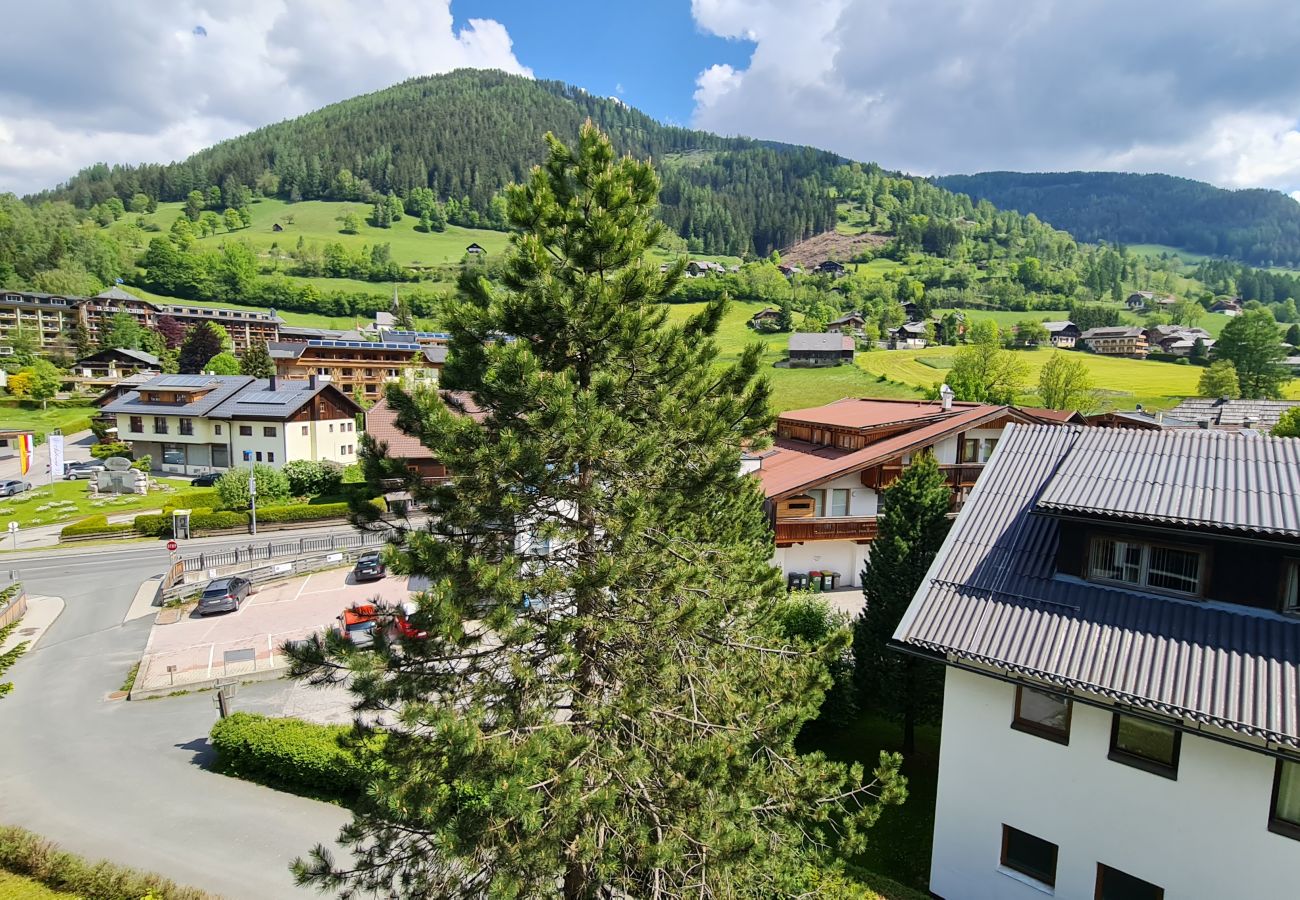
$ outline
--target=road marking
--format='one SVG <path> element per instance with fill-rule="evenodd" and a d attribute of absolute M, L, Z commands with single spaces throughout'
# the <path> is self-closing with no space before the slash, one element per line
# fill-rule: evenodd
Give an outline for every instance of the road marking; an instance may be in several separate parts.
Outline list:
<path fill-rule="evenodd" d="M 211 677 L 214 653 L 215 653 L 215 643 L 211 643 L 207 667 L 207 677 Z"/>
<path fill-rule="evenodd" d="M 296 600 L 301 596 L 308 582 L 310 581 L 311 575 L 308 575 L 303 581 L 297 593 L 293 599 Z"/>

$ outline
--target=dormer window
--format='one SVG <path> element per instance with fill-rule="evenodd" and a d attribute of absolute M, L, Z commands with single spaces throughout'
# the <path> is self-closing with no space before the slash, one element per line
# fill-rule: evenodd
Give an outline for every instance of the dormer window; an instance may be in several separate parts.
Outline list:
<path fill-rule="evenodd" d="M 1201 595 L 1202 575 L 1205 568 L 1203 551 L 1160 543 L 1099 536 L 1092 539 L 1088 576 L 1090 580 L 1114 582 L 1193 596 Z"/>
<path fill-rule="evenodd" d="M 1285 564 L 1285 574 L 1283 580 L 1283 594 L 1281 604 L 1281 610 L 1285 615 L 1300 616 L 1300 560 L 1287 560 Z"/>

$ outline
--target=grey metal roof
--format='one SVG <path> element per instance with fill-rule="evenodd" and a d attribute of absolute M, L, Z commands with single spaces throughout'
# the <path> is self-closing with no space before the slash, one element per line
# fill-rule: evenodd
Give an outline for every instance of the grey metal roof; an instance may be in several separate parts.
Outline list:
<path fill-rule="evenodd" d="M 192 376 L 160 375 L 102 407 L 103 411 L 110 414 L 119 413 L 127 414 L 201 416 L 207 415 L 221 403 L 254 380 L 247 376 Z M 214 385 L 213 389 L 185 404 L 150 402 L 143 398 L 150 392 L 202 386 L 202 378 Z"/>
<path fill-rule="evenodd" d="M 829 333 L 793 333 L 789 339 L 789 351 L 833 351 L 837 352 L 854 348 L 853 339 L 836 332 Z"/>
<path fill-rule="evenodd" d="M 1069 328 L 1077 328 L 1073 322 L 1065 320 L 1063 321 L 1044 321 L 1041 325 L 1050 333 L 1054 333 L 1063 331 Z"/>
<path fill-rule="evenodd" d="M 106 362 L 115 355 L 121 355 L 140 363 L 155 368 L 161 367 L 160 360 L 154 355 L 141 350 L 122 348 L 107 348 L 77 359 L 75 365 L 102 361 Z"/>
<path fill-rule="evenodd" d="M 208 413 L 211 418 L 230 419 L 252 418 L 259 419 L 287 419 L 318 394 L 333 387 L 331 382 L 318 379 L 314 388 L 309 380 L 277 378 L 273 387 L 269 379 L 256 379 Z M 348 404 L 355 407 L 354 412 L 360 412 L 362 408 L 339 390 L 338 395 Z"/>
<path fill-rule="evenodd" d="M 1144 335 L 1143 329 L 1137 327 L 1121 327 L 1099 327 L 1086 330 L 1081 335 L 1081 339 L 1100 338 L 1137 337 Z"/>
<path fill-rule="evenodd" d="M 1267 430 L 1273 427 L 1287 410 L 1300 406 L 1300 401 L 1274 400 L 1232 400 L 1224 398 L 1187 398 L 1169 412 L 1181 418 L 1196 420 L 1208 419 L 1212 424 L 1219 426 L 1241 426 L 1247 424 L 1247 419 L 1253 417 L 1255 427 Z"/>
<path fill-rule="evenodd" d="M 1219 487 L 1213 494 L 1230 518 L 1255 522 L 1254 506 L 1262 502 L 1271 516 L 1292 527 L 1296 520 L 1263 499 L 1262 491 L 1294 489 L 1300 440 L 1258 439 L 1201 431 L 1187 433 L 1012 424 L 1006 431 L 894 635 L 895 641 L 1165 714 L 1300 748 L 1300 621 L 1257 609 L 1161 597 L 1054 575 L 1058 519 L 1036 512 L 1045 497 L 1086 490 L 1078 485 L 1099 481 L 1091 491 L 1104 499 L 1116 495 L 1118 483 L 1134 484 L 1123 472 L 1136 465 L 1154 483 L 1148 494 L 1150 502 L 1183 511 L 1175 485 L 1191 498 L 1201 498 L 1203 481 Z"/>

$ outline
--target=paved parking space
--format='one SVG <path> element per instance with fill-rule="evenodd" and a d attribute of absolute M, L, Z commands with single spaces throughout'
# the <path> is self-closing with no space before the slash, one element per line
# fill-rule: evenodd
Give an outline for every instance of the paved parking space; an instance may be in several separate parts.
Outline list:
<path fill-rule="evenodd" d="M 300 639 L 332 626 L 343 609 L 356 603 L 377 600 L 389 604 L 403 601 L 411 594 L 406 576 L 391 576 L 375 582 L 355 583 L 350 569 L 337 569 L 261 586 L 237 611 L 200 617 L 193 612 L 173 624 L 153 625 L 137 678 L 137 691 L 200 686 L 216 678 L 258 676 L 283 668 L 286 663 L 277 650 L 285 641 Z"/>

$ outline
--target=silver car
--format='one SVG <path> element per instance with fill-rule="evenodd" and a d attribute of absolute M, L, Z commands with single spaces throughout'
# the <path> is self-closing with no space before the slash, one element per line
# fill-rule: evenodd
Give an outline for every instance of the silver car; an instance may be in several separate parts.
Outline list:
<path fill-rule="evenodd" d="M 0 497 L 8 497 L 16 495 L 31 489 L 32 485 L 27 481 L 19 479 L 13 479 L 0 481 Z"/>
<path fill-rule="evenodd" d="M 65 463 L 63 476 L 65 480 L 78 480 L 83 478 L 88 479 L 93 478 L 97 472 L 105 470 L 106 466 L 101 460 L 91 460 Z"/>

